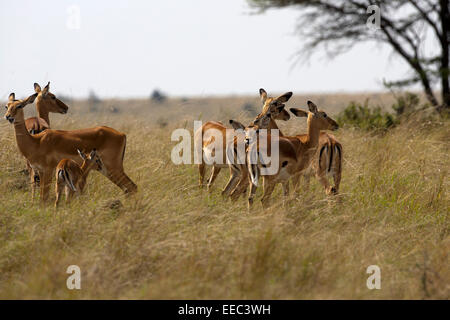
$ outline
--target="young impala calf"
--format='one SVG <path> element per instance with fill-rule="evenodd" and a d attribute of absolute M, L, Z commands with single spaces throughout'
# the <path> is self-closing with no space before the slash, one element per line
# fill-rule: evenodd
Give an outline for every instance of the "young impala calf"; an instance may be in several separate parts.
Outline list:
<path fill-rule="evenodd" d="M 298 117 L 307 117 L 307 134 L 290 137 L 283 136 L 278 139 L 279 152 L 278 159 L 278 172 L 273 175 L 263 175 L 263 186 L 264 190 L 262 199 L 263 207 L 267 207 L 269 203 L 271 194 L 278 183 L 282 184 L 284 197 L 287 197 L 289 193 L 289 179 L 308 168 L 318 149 L 319 142 L 320 130 L 335 130 L 339 127 L 334 120 L 327 116 L 325 112 L 318 110 L 316 105 L 310 101 L 308 101 L 309 112 L 294 108 L 289 109 Z M 265 165 L 258 161 L 258 163 L 252 163 L 248 157 L 247 164 L 251 182 L 250 192 L 248 201 L 249 207 L 252 205 L 258 182 L 260 167 Z M 249 148 L 257 148 L 258 153 L 262 151 L 260 145 L 260 141 L 255 141 L 249 145 Z M 271 140 L 269 136 L 267 140 L 265 154 L 271 154 Z M 247 136 L 249 135 L 249 131 L 247 131 Z M 250 151 L 246 154 L 250 155 Z"/>
<path fill-rule="evenodd" d="M 212 166 L 210 177 L 207 184 L 207 189 L 209 190 L 217 177 L 218 174 L 222 168 L 227 168 L 228 166 L 225 159 L 226 149 L 227 128 L 221 122 L 209 121 L 201 125 L 203 126 L 196 131 L 194 137 L 197 146 L 200 146 L 201 150 L 195 151 L 198 152 L 202 162 L 198 165 L 199 173 L 199 185 L 202 189 L 204 185 L 204 180 L 206 165 L 203 158 L 203 154 L 207 155 L 211 153 L 211 150 L 215 150 L 217 145 L 215 141 L 214 132 L 221 132 L 223 139 L 221 146 L 222 147 L 223 161 L 220 163 L 213 163 Z M 261 100 L 263 104 L 262 111 L 258 116 L 269 113 L 271 116 L 267 129 L 279 129 L 274 120 L 281 120 L 286 121 L 290 119 L 289 113 L 284 108 L 284 104 L 292 97 L 292 92 L 288 92 L 276 98 L 269 97 L 266 91 L 262 87 L 259 91 Z"/>
<path fill-rule="evenodd" d="M 78 153 L 83 160 L 82 166 L 70 159 L 62 159 L 58 164 L 56 168 L 56 181 L 55 194 L 56 192 L 55 208 L 58 206 L 63 189 L 64 189 L 66 198 L 66 203 L 68 203 L 76 192 L 82 195 L 89 172 L 93 170 L 101 171 L 103 167 L 102 161 L 95 149 L 87 156 L 78 149 Z"/>

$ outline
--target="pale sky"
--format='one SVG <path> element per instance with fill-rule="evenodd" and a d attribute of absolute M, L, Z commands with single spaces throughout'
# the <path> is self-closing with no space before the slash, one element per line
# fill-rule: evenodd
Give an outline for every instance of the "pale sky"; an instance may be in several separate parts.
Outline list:
<path fill-rule="evenodd" d="M 294 33 L 298 11 L 292 9 L 273 10 L 261 15 L 254 15 L 245 0 L 210 0 L 108 1 L 104 0 L 36 1 L 0 1 L 0 100 L 5 100 L 10 92 L 14 91 L 20 97 L 33 93 L 33 82 L 43 85 L 51 80 L 51 92 L 85 98 L 91 88 L 101 97 L 147 97 L 155 87 L 172 96 L 246 94 L 257 94 L 258 88 L 263 87 L 270 92 L 292 91 L 300 93 L 378 91 L 383 89 L 381 82 L 383 78 L 393 80 L 403 77 L 409 68 L 399 59 L 392 57 L 388 48 L 382 49 L 373 44 L 363 44 L 344 55 L 329 61 L 319 54 L 307 64 L 293 66 L 293 57 L 303 43 Z M 70 9 L 74 4 L 80 11 L 79 30 L 67 27 L 76 25 L 76 19 Z"/>

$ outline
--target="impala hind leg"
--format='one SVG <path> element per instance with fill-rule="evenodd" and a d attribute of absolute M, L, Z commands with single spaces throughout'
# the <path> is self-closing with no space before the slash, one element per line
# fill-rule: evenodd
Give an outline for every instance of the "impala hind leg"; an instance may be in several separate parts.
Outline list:
<path fill-rule="evenodd" d="M 240 180 L 238 184 L 234 190 L 232 192 L 230 196 L 231 196 L 232 201 L 236 201 L 242 194 L 245 198 L 246 191 L 249 183 L 248 180 L 248 175 L 246 174 L 244 175 L 242 175 Z"/>
<path fill-rule="evenodd" d="M 203 188 L 204 186 L 204 179 L 205 175 L 206 167 L 205 163 L 202 163 L 198 165 L 199 175 L 199 188 Z"/>
<path fill-rule="evenodd" d="M 229 196 L 239 181 L 240 173 L 240 169 L 233 165 L 231 166 L 230 167 L 230 176 L 229 180 L 226 185 L 221 194 L 225 197 L 225 196 Z"/>
<path fill-rule="evenodd" d="M 283 207 L 286 206 L 288 200 L 289 194 L 289 180 L 287 180 L 282 182 L 283 198 Z"/>
<path fill-rule="evenodd" d="M 214 166 L 213 166 L 211 171 L 211 175 L 208 181 L 207 187 L 207 191 L 211 191 L 212 184 L 213 184 L 217 177 L 221 169 L 220 167 Z"/>
<path fill-rule="evenodd" d="M 55 187 L 55 193 L 56 197 L 55 202 L 55 208 L 57 208 L 59 206 L 60 200 L 64 187 L 58 180 L 58 176 L 57 179 Z"/>
<path fill-rule="evenodd" d="M 331 186 L 326 176 L 325 172 L 322 173 L 317 175 L 317 178 L 324 188 L 327 195 L 330 195 L 335 193 L 335 191 L 334 187 Z"/>
<path fill-rule="evenodd" d="M 252 206 L 254 201 L 254 197 L 256 192 L 257 186 L 250 182 L 250 186 L 248 200 L 248 210 L 250 210 Z"/>
<path fill-rule="evenodd" d="M 40 200 L 41 206 L 45 206 L 48 200 L 50 187 L 52 179 L 52 172 L 50 171 L 45 171 L 40 173 L 40 177 L 42 178 L 40 182 Z"/>
<path fill-rule="evenodd" d="M 133 194 L 137 192 L 137 187 L 131 179 L 127 176 L 123 170 L 107 170 L 106 177 L 124 191 L 124 193 L 128 195 Z"/>
<path fill-rule="evenodd" d="M 75 193 L 73 190 L 72 190 L 67 186 L 65 186 L 65 198 L 66 204 L 69 204 L 71 201 Z"/>

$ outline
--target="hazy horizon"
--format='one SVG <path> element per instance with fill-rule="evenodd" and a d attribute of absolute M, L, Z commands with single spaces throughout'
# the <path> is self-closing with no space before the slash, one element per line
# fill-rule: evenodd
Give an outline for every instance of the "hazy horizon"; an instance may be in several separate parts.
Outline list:
<path fill-rule="evenodd" d="M 42 86 L 50 80 L 52 92 L 77 98 L 86 98 L 90 90 L 103 98 L 146 98 L 156 88 L 170 96 L 184 97 L 256 95 L 259 88 L 263 86 L 268 92 L 321 93 L 383 92 L 382 79 L 395 80 L 403 77 L 410 69 L 398 58 L 394 58 L 389 48 L 369 43 L 360 44 L 348 53 L 328 61 L 324 53 L 318 53 L 306 64 L 294 65 L 296 52 L 302 47 L 302 41 L 294 33 L 299 12 L 293 9 L 273 10 L 263 14 L 255 14 L 245 0 L 216 1 L 198 0 L 188 3 L 181 1 L 147 2 L 65 1 L 21 1 L 0 3 L 0 34 L 3 39 L 0 52 L 0 99 L 5 100 L 11 91 L 20 97 L 33 93 L 33 83 L 38 82 Z M 73 28 L 73 6 L 79 10 L 79 28 Z"/>

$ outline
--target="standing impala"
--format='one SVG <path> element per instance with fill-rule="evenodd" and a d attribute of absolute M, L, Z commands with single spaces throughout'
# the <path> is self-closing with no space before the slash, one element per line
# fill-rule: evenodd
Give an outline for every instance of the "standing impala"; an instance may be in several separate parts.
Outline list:
<path fill-rule="evenodd" d="M 315 158 L 311 163 L 310 167 L 303 172 L 303 176 L 305 181 L 305 189 L 309 190 L 310 177 L 315 175 L 324 188 L 327 195 L 337 194 L 339 190 L 342 170 L 342 146 L 333 135 L 322 131 L 319 137 L 319 146 Z M 299 181 L 302 174 L 297 174 L 292 179 L 294 192 L 297 192 L 299 187 Z M 330 185 L 327 176 L 332 176 L 334 182 L 334 186 Z M 297 135 L 298 138 L 303 139 L 305 135 Z"/>
<path fill-rule="evenodd" d="M 68 158 L 76 161 L 80 161 L 77 149 L 84 150 L 87 152 L 96 149 L 101 157 L 104 164 L 102 172 L 105 176 L 122 189 L 126 193 L 133 193 L 137 191 L 137 187 L 133 182 L 125 173 L 123 169 L 123 162 L 126 145 L 126 135 L 111 128 L 102 126 L 92 128 L 69 131 L 56 130 L 48 129 L 36 135 L 31 135 L 27 130 L 25 124 L 23 108 L 34 101 L 38 94 L 36 93 L 24 100 L 16 100 L 14 93 L 10 93 L 5 117 L 9 122 L 14 124 L 16 140 L 19 150 L 29 162 L 33 170 L 37 170 L 41 178 L 40 188 L 41 196 L 41 202 L 45 203 L 48 198 L 49 190 L 54 170 L 61 159 Z"/>
<path fill-rule="evenodd" d="M 44 88 L 43 91 L 38 83 L 34 83 L 34 89 L 37 94 L 36 101 L 36 108 L 38 116 L 27 118 L 25 121 L 26 129 L 32 134 L 36 134 L 50 128 L 50 124 L 49 113 L 57 113 L 66 114 L 68 110 L 68 106 L 66 105 L 53 94 L 49 92 L 50 88 L 50 81 Z M 31 186 L 32 188 L 32 199 L 34 199 L 35 191 L 39 184 L 39 176 L 31 167 L 27 160 L 27 168 L 29 172 Z"/>
<path fill-rule="evenodd" d="M 49 92 L 50 88 L 50 81 L 44 88 L 43 91 L 38 83 L 34 83 L 34 89 L 37 94 L 36 101 L 36 108 L 38 116 L 25 119 L 25 124 L 28 131 L 32 134 L 36 134 L 50 128 L 50 124 L 49 113 L 57 113 L 66 114 L 68 110 L 68 106 L 61 101 L 53 94 Z"/>
<path fill-rule="evenodd" d="M 227 129 L 221 122 L 209 121 L 202 125 L 197 131 L 194 138 L 197 146 L 201 146 L 201 150 L 198 152 L 202 162 L 198 165 L 199 173 L 199 186 L 204 187 L 204 180 L 206 165 L 203 158 L 203 154 L 209 155 L 211 151 L 216 149 L 215 138 L 215 133 L 219 132 L 222 134 L 223 140 L 221 145 L 222 149 L 223 159 L 222 163 L 213 163 L 210 177 L 208 180 L 207 188 L 209 191 L 221 169 L 229 167 L 225 159 L 226 155 L 226 147 Z M 269 112 L 271 116 L 267 129 L 278 129 L 274 119 L 286 121 L 290 119 L 289 113 L 284 108 L 284 104 L 292 97 L 292 92 L 288 92 L 276 98 L 268 97 L 267 93 L 262 87 L 259 91 L 263 106 L 260 116 Z"/>
<path fill-rule="evenodd" d="M 78 149 L 78 153 L 83 160 L 83 162 L 81 166 L 76 162 L 70 159 L 62 159 L 58 164 L 56 168 L 56 176 L 55 174 L 56 182 L 55 191 L 56 197 L 55 204 L 55 208 L 58 206 L 63 189 L 65 191 L 66 203 L 70 201 L 73 195 L 76 193 L 82 194 L 85 186 L 87 178 L 91 170 L 101 171 L 103 167 L 102 161 L 95 149 L 88 155 L 86 155 Z"/>
<path fill-rule="evenodd" d="M 263 207 L 267 207 L 269 203 L 271 195 L 277 183 L 282 183 L 284 197 L 287 197 L 289 193 L 289 180 L 309 167 L 310 163 L 318 149 L 319 142 L 320 130 L 335 130 L 339 127 L 334 120 L 328 117 L 326 113 L 317 109 L 316 105 L 310 101 L 308 101 L 309 112 L 294 108 L 289 109 L 298 117 L 307 117 L 307 134 L 290 137 L 283 136 L 278 138 L 279 151 L 278 162 L 278 172 L 273 175 L 263 175 L 263 196 L 262 201 Z M 258 182 L 260 166 L 264 165 L 259 162 L 254 164 L 248 159 L 247 164 L 251 182 L 251 186 L 248 201 L 249 207 L 252 205 Z M 271 154 L 271 139 L 267 138 L 267 147 L 266 154 Z M 260 153 L 259 140 L 249 145 L 249 148 L 257 148 Z"/>

